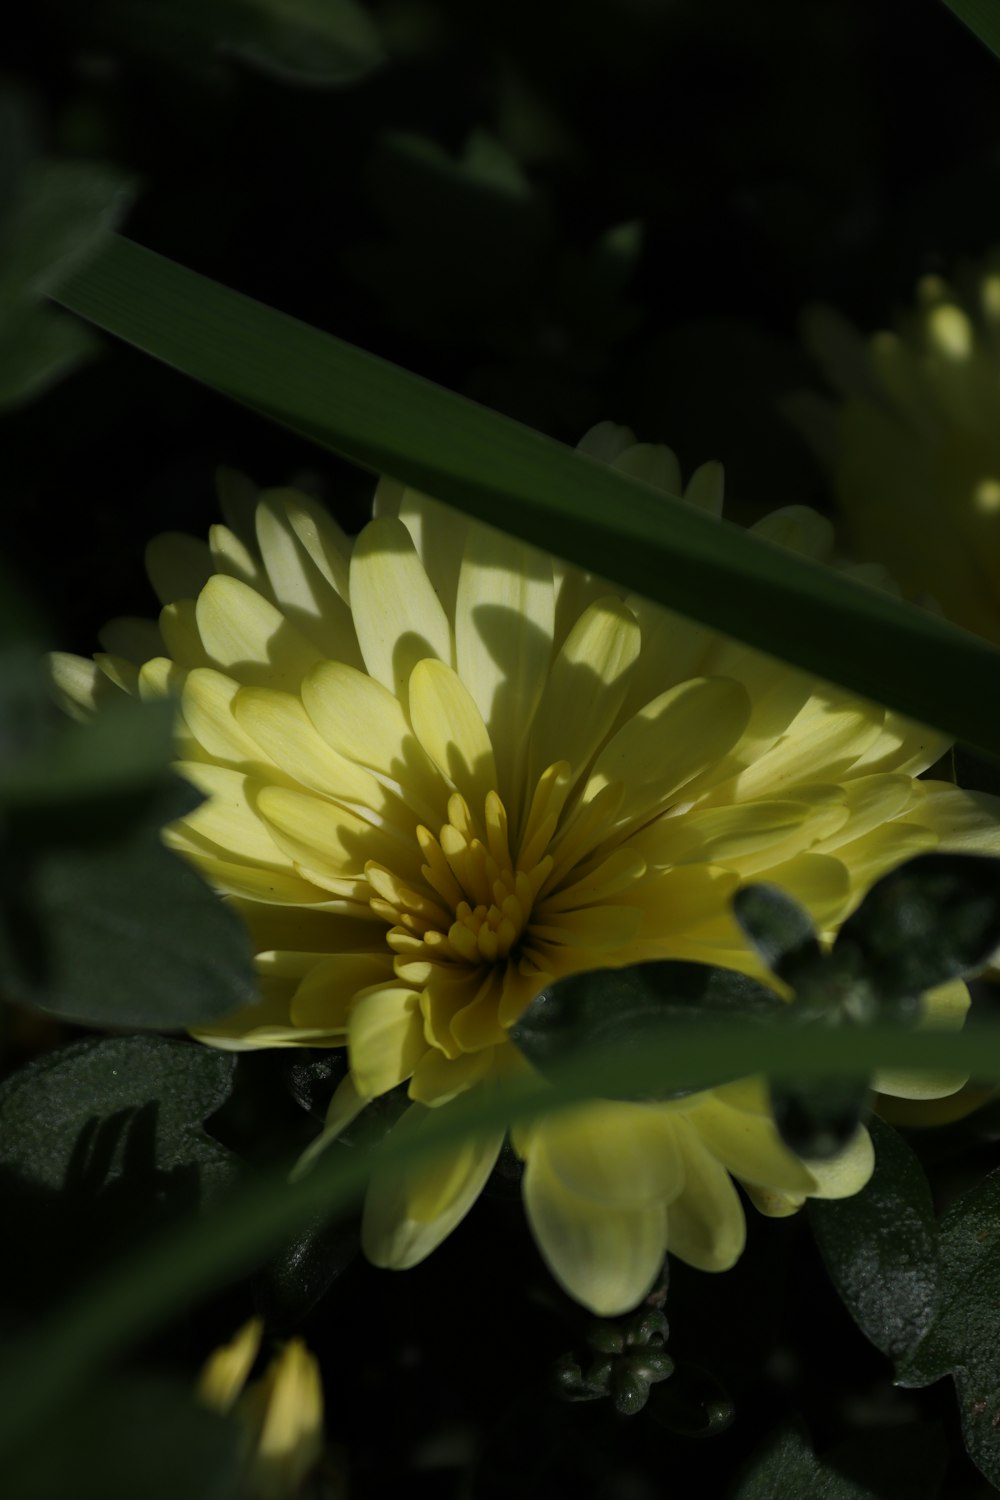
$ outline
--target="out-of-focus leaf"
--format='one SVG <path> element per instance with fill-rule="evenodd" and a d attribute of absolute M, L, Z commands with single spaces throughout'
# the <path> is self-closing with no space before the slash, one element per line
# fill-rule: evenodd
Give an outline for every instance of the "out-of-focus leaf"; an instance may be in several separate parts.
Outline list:
<path fill-rule="evenodd" d="M 830 1159 L 839 1154 L 855 1134 L 867 1110 L 870 1091 L 867 1080 L 836 1079 L 820 1080 L 781 1079 L 770 1084 L 770 1099 L 778 1131 L 789 1148 L 805 1158 L 820 1160 Z M 822 1033 L 816 1035 L 816 1046 L 822 1046 Z"/>
<path fill-rule="evenodd" d="M 65 276 L 80 268 L 122 220 L 131 197 L 131 183 L 118 169 L 98 163 L 55 161 L 37 158 L 33 124 L 26 100 L 8 88 L 0 92 L 0 126 L 4 163 L 0 176 L 0 412 L 35 397 L 94 352 L 97 342 L 40 302 L 55 292 Z"/>
<path fill-rule="evenodd" d="M 206 53 L 235 58 L 290 83 L 310 85 L 344 85 L 362 77 L 385 60 L 378 28 L 360 0 L 106 0 L 102 8 L 109 36 L 126 37 L 145 52 L 172 52 L 180 57 Z"/>
<path fill-rule="evenodd" d="M 777 887 L 762 883 L 747 885 L 736 892 L 733 898 L 733 913 L 740 926 L 770 970 L 793 988 L 800 982 L 804 972 L 816 969 L 822 962 L 822 955 L 811 919 L 805 909 Z"/>
<path fill-rule="evenodd" d="M 928 1182 L 917 1158 L 899 1134 L 876 1117 L 869 1122 L 876 1153 L 875 1169 L 869 1183 L 855 1196 L 836 1201 L 810 1200 L 806 1211 L 829 1274 L 850 1313 L 871 1342 L 893 1359 L 903 1359 L 917 1347 L 937 1316 L 941 1293 L 936 1221 Z"/>
<path fill-rule="evenodd" d="M 986 749 L 1000 750 L 1000 731 L 993 705 L 1000 686 L 1000 652 L 965 631 L 741 531 L 518 425 L 119 238 L 97 260 L 58 292 L 62 304 L 212 387 L 366 466 L 406 481 L 421 490 L 747 642 Z"/>
<path fill-rule="evenodd" d="M 4 318 L 0 327 L 0 410 L 13 408 L 42 394 L 96 351 L 98 343 L 84 328 L 44 307 L 22 306 Z"/>
<path fill-rule="evenodd" d="M 245 1435 L 237 1421 L 212 1413 L 197 1402 L 192 1391 L 180 1382 L 146 1376 L 108 1381 L 67 1408 L 53 1413 L 53 1440 L 27 1443 L 2 1466 L 0 1484 L 5 1500 L 51 1500 L 72 1496 L 74 1500 L 187 1500 L 238 1500 L 245 1491 L 240 1482 L 245 1466 Z"/>
<path fill-rule="evenodd" d="M 887 1002 L 912 1000 L 936 986 L 979 969 L 1000 943 L 1000 859 L 971 855 L 929 853 L 916 856 L 877 881 L 858 908 L 842 926 L 834 948 L 834 958 L 845 973 L 856 972 L 873 990 L 877 1009 L 884 1011 Z"/>
<path fill-rule="evenodd" d="M 16 1302 L 30 1289 L 48 1301 L 53 1278 L 63 1281 L 178 1215 L 217 1200 L 237 1177 L 238 1159 L 205 1131 L 203 1124 L 227 1099 L 233 1074 L 233 1057 L 185 1042 L 134 1036 L 80 1042 L 37 1059 L 0 1084 L 0 1172 L 7 1215 L 0 1253 L 3 1300 Z"/>
<path fill-rule="evenodd" d="M 670 1024 L 698 1021 L 723 1023 L 737 1019 L 774 1023 L 783 1017 L 784 1005 L 774 992 L 736 971 L 687 962 L 655 961 L 617 969 L 598 969 L 572 975 L 547 987 L 532 1001 L 509 1035 L 532 1064 L 545 1074 L 594 1047 L 639 1044 L 645 1038 L 663 1039 Z M 674 1097 L 705 1085 L 700 1079 L 689 1087 L 666 1089 L 661 1097 Z"/>
<path fill-rule="evenodd" d="M 995 1171 L 951 1205 L 939 1222 L 940 1304 L 937 1316 L 922 1340 L 897 1363 L 897 1383 L 907 1387 L 923 1387 L 949 1374 L 954 1379 L 965 1442 L 970 1456 L 992 1484 L 1000 1486 L 1000 1171 Z"/>
<path fill-rule="evenodd" d="M 29 847 L 8 837 L 3 854 L 2 923 L 0 927 L 0 989 L 17 1002 L 69 1020 L 98 1025 L 176 1029 L 212 1019 L 252 1001 L 256 992 L 249 937 L 241 920 L 180 857 L 163 847 L 157 830 L 144 827 L 115 829 L 107 839 Z"/>
<path fill-rule="evenodd" d="M 944 0 L 944 2 L 992 52 L 1000 58 L 1000 15 L 993 0 Z"/>
<path fill-rule="evenodd" d="M 792 1428 L 781 1430 L 747 1468 L 729 1500 L 905 1500 L 939 1500 L 948 1456 L 943 1434 L 936 1425 L 930 1424 L 863 1433 L 842 1443 L 817 1459 L 801 1432 Z"/>

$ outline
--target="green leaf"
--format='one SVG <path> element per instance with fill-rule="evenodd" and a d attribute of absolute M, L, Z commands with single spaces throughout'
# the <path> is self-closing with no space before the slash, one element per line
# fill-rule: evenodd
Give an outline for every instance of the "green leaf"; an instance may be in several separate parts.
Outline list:
<path fill-rule="evenodd" d="M 175 755 L 174 738 L 177 711 L 174 702 L 166 699 L 148 702 L 122 694 L 86 723 L 61 720 L 46 744 L 27 756 L 0 763 L 0 803 L 29 814 L 44 806 L 62 807 L 88 801 L 110 802 L 136 791 L 156 791 Z"/>
<path fill-rule="evenodd" d="M 928 1183 L 918 1159 L 899 1134 L 875 1116 L 869 1125 L 876 1151 L 876 1167 L 869 1182 L 855 1197 L 839 1200 L 810 1200 L 806 1210 L 825 1265 L 842 1300 L 861 1330 L 882 1352 L 895 1359 L 903 1359 L 918 1346 L 937 1316 L 941 1292 L 936 1221 Z"/>
<path fill-rule="evenodd" d="M 37 397 L 95 353 L 100 344 L 87 329 L 48 308 L 27 305 L 18 309 L 0 321 L 0 411 L 12 409 Z"/>
<path fill-rule="evenodd" d="M 19 1298 L 35 1287 L 42 1302 L 50 1301 L 53 1282 L 62 1282 L 174 1217 L 218 1200 L 236 1179 L 237 1158 L 204 1131 L 203 1121 L 218 1110 L 230 1092 L 234 1058 L 185 1042 L 134 1036 L 81 1042 L 39 1058 L 0 1084 L 0 1179 L 4 1188 L 5 1230 L 0 1246 L 0 1285 L 8 1302 L 13 1287 Z"/>
<path fill-rule="evenodd" d="M 817 1459 L 800 1430 L 789 1427 L 778 1432 L 751 1464 L 729 1500 L 904 1500 L 938 1500 L 948 1457 L 943 1435 L 935 1423 L 921 1426 L 911 1425 L 864 1433 L 837 1446 Z"/>
<path fill-rule="evenodd" d="M 981 856 L 931 853 L 916 856 L 878 881 L 868 892 L 859 908 L 843 924 L 834 947 L 834 961 L 871 986 L 877 1008 L 891 1001 L 915 999 L 935 986 L 971 973 L 983 965 L 1000 943 L 1000 860 Z"/>
<path fill-rule="evenodd" d="M 1000 15 L 994 0 L 944 0 L 944 2 L 965 24 L 996 56 L 1000 57 Z"/>
<path fill-rule="evenodd" d="M 939 619 L 711 518 L 515 423 L 118 238 L 57 293 L 62 304 L 174 367 L 376 472 L 391 474 L 475 516 L 615 580 L 741 640 L 988 750 L 1000 753 L 1000 725 L 994 707 L 1000 687 L 1000 651 Z"/>
<path fill-rule="evenodd" d="M 446 1109 L 430 1111 L 420 1131 L 392 1132 L 375 1152 L 349 1150 L 320 1154 L 311 1172 L 290 1183 L 287 1169 L 244 1187 L 204 1220 L 179 1225 L 137 1254 L 114 1263 L 84 1294 L 58 1304 L 47 1321 L 6 1353 L 0 1368 L 0 1452 L 27 1430 L 45 1431 L 54 1404 L 91 1380 L 94 1374 L 182 1308 L 251 1270 L 322 1212 L 331 1219 L 356 1203 L 373 1169 L 403 1171 L 447 1146 L 588 1098 L 681 1085 L 693 1075 L 707 1082 L 720 1071 L 847 1076 L 888 1067 L 959 1070 L 975 1067 L 979 1076 L 1000 1078 L 1000 1025 L 985 1022 L 974 1036 L 878 1026 L 828 1031 L 820 1051 L 808 1029 L 740 1024 L 729 1026 L 679 1026 L 630 1049 L 599 1048 L 565 1066 L 552 1084 L 532 1073 L 458 1099 Z"/>
<path fill-rule="evenodd" d="M 796 988 L 804 974 L 819 967 L 823 958 L 811 918 L 801 906 L 779 888 L 765 883 L 743 886 L 732 898 L 733 913 L 741 928 L 752 943 L 768 968 L 791 987 Z"/>
<path fill-rule="evenodd" d="M 905 1387 L 923 1387 L 949 1374 L 954 1378 L 965 1443 L 970 1456 L 991 1483 L 1000 1487 L 1000 1171 L 995 1171 L 950 1207 L 939 1223 L 940 1305 L 937 1317 L 923 1339 L 897 1366 L 897 1383 Z"/>
<path fill-rule="evenodd" d="M 241 1481 L 245 1467 L 245 1435 L 237 1422 L 203 1408 L 184 1384 L 169 1379 L 135 1375 L 106 1383 L 52 1416 L 57 1440 L 25 1443 L 0 1470 L 0 1488 L 6 1500 L 49 1500 L 72 1496 L 74 1500 L 213 1500 L 238 1500 L 246 1493 Z"/>
<path fill-rule="evenodd" d="M 870 1089 L 868 1080 L 834 1079 L 789 1080 L 771 1083 L 769 1092 L 776 1125 L 782 1138 L 792 1151 L 808 1159 L 822 1160 L 834 1158 L 851 1140 L 867 1111 Z M 822 1037 L 816 1037 L 817 1045 L 822 1046 Z"/>
<path fill-rule="evenodd" d="M 649 1038 L 662 1039 L 671 1023 L 687 1023 L 694 1017 L 705 1023 L 724 1023 L 735 1018 L 772 1023 L 784 1017 L 784 1006 L 774 992 L 736 971 L 689 962 L 655 961 L 622 968 L 585 971 L 560 980 L 539 993 L 510 1031 L 510 1036 L 529 1061 L 545 1076 L 589 1049 L 625 1043 L 638 1046 Z M 703 1086 L 702 1079 L 656 1090 L 656 1097 L 677 1097 Z M 745 1070 L 739 1069 L 728 1076 L 735 1077 Z M 716 1082 L 725 1081 L 722 1072 Z"/>
<path fill-rule="evenodd" d="M 0 311 L 54 293 L 61 281 L 92 257 L 122 220 L 132 194 L 129 180 L 116 168 L 88 162 L 60 162 L 44 160 L 32 163 L 22 175 L 14 201 L 0 228 Z"/>
<path fill-rule="evenodd" d="M 218 1017 L 254 1000 L 256 991 L 249 937 L 241 920 L 181 858 L 164 847 L 155 828 L 115 829 L 99 843 L 29 845 L 8 835 L 0 863 L 0 982 L 11 999 L 68 1020 L 120 1027 L 183 1028 Z"/>

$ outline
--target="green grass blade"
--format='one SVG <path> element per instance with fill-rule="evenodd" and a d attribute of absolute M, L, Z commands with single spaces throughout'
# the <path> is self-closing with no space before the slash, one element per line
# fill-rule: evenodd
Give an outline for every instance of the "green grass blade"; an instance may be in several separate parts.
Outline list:
<path fill-rule="evenodd" d="M 975 636 L 710 518 L 514 422 L 175 264 L 119 237 L 58 292 L 63 305 L 186 374 L 373 470 L 395 476 L 489 522 L 598 572 L 718 629 L 993 753 L 1000 752 L 1000 652 Z"/>
<path fill-rule="evenodd" d="M 327 1152 L 306 1177 L 289 1185 L 283 1177 L 255 1184 L 196 1222 L 188 1220 L 108 1271 L 79 1297 L 55 1310 L 47 1323 L 7 1350 L 0 1372 L 0 1455 L 52 1422 L 57 1404 L 178 1311 L 253 1269 L 293 1231 L 320 1212 L 332 1217 L 359 1200 L 373 1161 L 404 1168 L 437 1149 L 483 1131 L 589 1097 L 627 1088 L 651 1094 L 693 1081 L 708 1084 L 727 1070 L 804 1078 L 852 1076 L 887 1067 L 952 1072 L 975 1071 L 977 1077 L 1000 1079 L 1000 1025 L 981 1025 L 968 1032 L 910 1031 L 888 1028 L 823 1030 L 820 1047 L 815 1032 L 805 1028 L 733 1025 L 727 1028 L 670 1025 L 660 1040 L 645 1038 L 641 1047 L 602 1050 L 579 1058 L 551 1084 L 535 1078 L 493 1089 L 480 1089 L 446 1109 L 431 1111 L 421 1137 L 391 1134 L 377 1152 Z"/>
<path fill-rule="evenodd" d="M 1000 57 L 1000 3 L 996 0 L 944 0 L 946 4 L 965 24 L 996 56 Z"/>

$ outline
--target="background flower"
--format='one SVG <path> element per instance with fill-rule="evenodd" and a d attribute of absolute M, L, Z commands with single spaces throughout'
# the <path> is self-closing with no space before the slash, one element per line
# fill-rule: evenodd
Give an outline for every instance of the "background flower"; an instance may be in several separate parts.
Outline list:
<path fill-rule="evenodd" d="M 961 268 L 954 285 L 937 275 L 924 276 L 917 285 L 915 305 L 897 318 L 895 327 L 865 337 L 831 308 L 813 308 L 804 319 L 805 341 L 837 394 L 836 401 L 810 396 L 794 398 L 788 406 L 829 470 L 848 545 L 857 556 L 886 564 L 911 596 L 932 598 L 951 619 L 1000 643 L 1000 255 Z"/>
<path fill-rule="evenodd" d="M 328 1133 L 336 1134 L 370 1101 L 404 1084 L 411 1102 L 397 1129 L 419 1130 L 427 1111 L 526 1066 L 506 1036 L 530 1000 L 554 977 L 654 958 L 686 958 L 762 973 L 728 909 L 741 882 L 766 878 L 793 894 L 829 935 L 881 872 L 932 846 L 1000 849 L 1000 804 L 917 776 L 946 748 L 941 737 L 831 688 L 384 480 L 370 522 L 352 544 L 315 503 L 292 491 L 255 492 L 228 475 L 221 490 L 230 525 L 213 527 L 208 545 L 177 534 L 156 539 L 148 570 L 164 604 L 159 623 L 112 621 L 95 662 L 56 657 L 55 676 L 69 702 L 90 711 L 115 690 L 179 694 L 181 768 L 208 800 L 166 836 L 244 911 L 257 949 L 262 1001 L 197 1034 L 222 1048 L 347 1045 L 351 1070 L 329 1107 Z M 743 1248 L 745 1222 L 731 1173 L 765 1213 L 790 1213 L 808 1197 L 850 1195 L 867 1180 L 873 1155 L 864 1129 L 833 1163 L 802 1163 L 779 1141 L 762 1086 L 746 1082 L 665 1104 L 597 1103 L 516 1133 L 529 1223 L 553 1272 L 573 1295 L 601 1314 L 630 1308 L 651 1286 L 667 1248 L 705 1271 L 730 1267 Z M 375 1178 L 365 1203 L 364 1248 L 378 1264 L 403 1268 L 422 1260 L 466 1213 L 495 1166 L 500 1133 L 441 1155 L 403 1180 Z M 668 491 L 681 489 L 674 454 L 605 423 L 583 439 L 584 461 L 608 461 Z M 821 558 L 830 550 L 830 527 L 813 512 L 791 508 L 757 524 L 761 535 Z M 690 479 L 686 499 L 718 514 L 723 494 L 720 466 L 707 464 Z M 894 1076 L 882 1086 L 907 1096 L 950 1091 L 962 1081 Z M 959 983 L 933 996 L 932 1018 L 960 1023 L 968 997 Z"/>

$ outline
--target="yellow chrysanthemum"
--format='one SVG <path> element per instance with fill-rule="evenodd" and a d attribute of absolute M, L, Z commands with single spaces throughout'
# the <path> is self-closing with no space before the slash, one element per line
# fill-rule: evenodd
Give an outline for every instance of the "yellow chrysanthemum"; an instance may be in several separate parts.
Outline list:
<path fill-rule="evenodd" d="M 259 1352 L 263 1329 L 261 1320 L 255 1317 L 243 1326 L 230 1343 L 214 1351 L 203 1368 L 198 1381 L 198 1395 L 205 1405 L 223 1414 L 234 1411 L 245 1427 L 250 1452 L 245 1487 L 254 1500 L 292 1500 L 323 1454 L 323 1390 L 318 1364 L 301 1339 L 291 1339 L 280 1349 L 260 1378 L 246 1385 Z"/>
<path fill-rule="evenodd" d="M 959 291 L 938 276 L 927 276 L 918 283 L 916 307 L 899 318 L 895 331 L 881 331 L 866 339 L 830 309 L 813 309 L 805 319 L 806 341 L 842 400 L 836 403 L 812 397 L 796 398 L 789 407 L 829 468 L 853 553 L 888 566 L 909 595 L 934 599 L 951 619 L 1000 644 L 1000 254 L 961 278 Z"/>
<path fill-rule="evenodd" d="M 199 1034 L 220 1047 L 347 1045 L 351 1072 L 331 1103 L 330 1130 L 342 1128 L 368 1101 L 404 1083 L 412 1102 L 395 1129 L 419 1130 L 429 1111 L 524 1064 L 507 1031 L 546 983 L 574 971 L 677 957 L 761 973 L 729 911 L 740 883 L 765 879 L 784 887 L 830 935 L 884 870 L 932 846 L 1000 850 L 1000 802 L 915 778 L 946 747 L 938 736 L 834 689 L 385 480 L 376 493 L 375 518 L 352 544 L 314 502 L 287 490 L 253 496 L 226 484 L 231 527 L 213 527 L 209 546 L 174 535 L 150 547 L 150 574 L 165 603 L 159 626 L 118 622 L 95 663 L 59 657 L 55 673 L 71 703 L 92 711 L 114 688 L 180 695 L 182 769 L 209 799 L 167 837 L 244 911 L 255 941 L 263 1000 Z M 749 1081 L 663 1104 L 598 1101 L 517 1132 L 528 1217 L 541 1251 L 563 1286 L 599 1314 L 632 1307 L 655 1280 L 666 1248 L 706 1271 L 732 1266 L 744 1244 L 745 1220 L 733 1176 L 765 1213 L 790 1213 L 809 1196 L 850 1195 L 868 1179 L 873 1152 L 863 1129 L 837 1161 L 805 1164 L 780 1143 L 761 1083 Z M 464 1216 L 489 1176 L 502 1142 L 500 1134 L 460 1146 L 403 1179 L 377 1179 L 367 1194 L 362 1238 L 379 1265 L 404 1268 L 424 1258 Z M 606 423 L 585 438 L 584 451 L 676 492 L 681 482 L 674 456 Z M 813 513 L 791 508 L 758 524 L 758 534 L 819 557 L 829 551 L 829 525 Z M 722 470 L 708 464 L 688 484 L 687 500 L 719 512 Z M 931 1017 L 959 1025 L 968 997 L 959 983 L 933 997 Z M 883 1080 L 886 1087 L 911 1097 L 959 1086 L 914 1077 Z"/>

